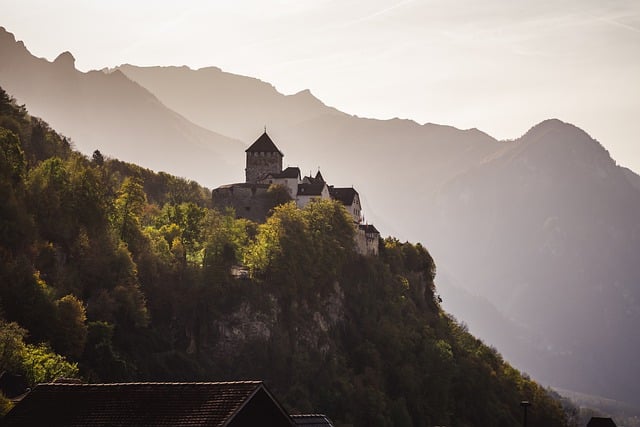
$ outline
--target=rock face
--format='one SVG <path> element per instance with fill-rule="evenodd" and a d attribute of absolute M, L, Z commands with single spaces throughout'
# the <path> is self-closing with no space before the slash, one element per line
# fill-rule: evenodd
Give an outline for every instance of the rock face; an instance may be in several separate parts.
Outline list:
<path fill-rule="evenodd" d="M 253 304 L 246 301 L 241 303 L 234 311 L 223 317 L 216 319 L 206 328 L 196 328 L 208 331 L 208 335 L 199 337 L 200 349 L 197 343 L 196 334 L 190 330 L 187 335 L 191 337 L 189 348 L 190 354 L 199 351 L 211 352 L 222 358 L 240 354 L 243 347 L 249 344 L 257 342 L 266 342 L 279 335 L 289 334 L 290 346 L 308 348 L 325 355 L 332 349 L 331 331 L 344 320 L 344 294 L 339 283 L 335 282 L 331 291 L 322 296 L 318 295 L 312 309 L 309 304 L 303 301 L 293 301 L 295 312 L 305 313 L 303 320 L 297 322 L 293 330 L 287 331 L 288 322 L 283 316 L 283 301 L 272 294 L 262 298 L 259 304 Z"/>
<path fill-rule="evenodd" d="M 245 344 L 250 341 L 267 341 L 272 337 L 273 331 L 277 324 L 281 313 L 275 298 L 271 297 L 268 302 L 270 309 L 266 311 L 261 311 L 252 306 L 248 303 L 242 303 L 239 308 L 229 316 L 214 322 L 214 330 L 217 331 L 217 340 L 213 351 L 224 354 L 237 354 L 238 350 Z"/>

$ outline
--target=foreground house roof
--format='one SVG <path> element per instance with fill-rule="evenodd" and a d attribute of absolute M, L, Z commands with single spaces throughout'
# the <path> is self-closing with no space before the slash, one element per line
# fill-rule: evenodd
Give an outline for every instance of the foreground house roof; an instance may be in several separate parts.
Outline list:
<path fill-rule="evenodd" d="M 292 420 L 262 383 L 258 381 L 195 383 L 127 383 L 105 384 L 39 384 L 2 419 L 2 426 L 58 426 L 62 427 L 153 426 L 193 427 L 198 426 L 223 426 L 236 427 L 250 425 L 293 426 Z"/>
<path fill-rule="evenodd" d="M 325 415 L 321 414 L 302 414 L 298 415 L 290 415 L 296 426 L 315 427 L 334 427 L 332 423 Z"/>
<path fill-rule="evenodd" d="M 612 419 L 611 418 L 593 417 L 592 417 L 589 422 L 588 421 L 587 427 L 616 427 L 616 425 Z"/>
<path fill-rule="evenodd" d="M 276 152 L 283 156 L 285 155 L 277 148 L 275 144 L 268 135 L 265 131 L 249 148 L 244 151 L 247 152 Z"/>

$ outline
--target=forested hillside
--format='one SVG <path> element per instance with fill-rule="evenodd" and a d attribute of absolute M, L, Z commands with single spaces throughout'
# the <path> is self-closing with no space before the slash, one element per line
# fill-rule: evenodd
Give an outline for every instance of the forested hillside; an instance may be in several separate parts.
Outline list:
<path fill-rule="evenodd" d="M 72 150 L 68 141 L 0 92 L 0 370 L 25 375 L 30 385 L 62 376 L 77 377 L 89 382 L 264 379 L 290 412 L 324 412 L 339 425 L 384 426 L 388 425 L 513 426 L 521 424 L 520 400 L 531 401 L 529 426 L 566 426 L 571 422 L 560 404 L 544 389 L 508 365 L 495 350 L 484 345 L 441 309 L 434 288 L 435 264 L 425 247 L 386 238 L 376 259 L 355 254 L 351 219 L 339 203 L 317 202 L 300 211 L 292 204 L 277 205 L 264 225 L 234 218 L 234 212 L 219 212 L 209 208 L 210 192 L 197 184 L 104 157 L 97 151 L 90 159 Z M 230 267 L 241 264 L 248 268 L 248 277 L 235 278 Z"/>

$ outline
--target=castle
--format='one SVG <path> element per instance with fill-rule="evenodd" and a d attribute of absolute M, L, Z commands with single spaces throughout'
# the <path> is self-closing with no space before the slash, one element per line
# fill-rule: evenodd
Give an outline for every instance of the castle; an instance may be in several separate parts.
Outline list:
<path fill-rule="evenodd" d="M 272 208 L 282 201 L 273 189 L 278 186 L 286 191 L 288 198 L 294 201 L 298 207 L 302 208 L 314 200 L 331 199 L 339 201 L 351 215 L 356 228 L 355 245 L 358 252 L 365 255 L 378 255 L 380 232 L 372 225 L 363 223 L 362 211 L 359 194 L 353 187 L 343 188 L 328 185 L 319 171 L 314 177 L 310 176 L 302 177 L 299 167 L 282 168 L 284 154 L 278 148 L 265 131 L 246 151 L 245 182 L 221 186 L 212 191 L 212 199 L 215 207 L 221 209 L 230 207 L 234 209 L 237 217 L 245 218 L 258 222 L 264 222 Z"/>

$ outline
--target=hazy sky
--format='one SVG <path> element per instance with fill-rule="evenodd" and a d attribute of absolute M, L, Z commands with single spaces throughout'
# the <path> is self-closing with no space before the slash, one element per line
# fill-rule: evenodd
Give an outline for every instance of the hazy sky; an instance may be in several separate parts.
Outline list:
<path fill-rule="evenodd" d="M 515 138 L 540 121 L 553 117 L 578 125 L 600 141 L 620 164 L 640 171 L 640 0 L 531 0 L 413 0 L 395 1 L 371 0 L 224 0 L 149 1 L 129 0 L 0 0 L 0 24 L 23 41 L 33 54 L 52 60 L 65 49 L 74 53 L 77 67 L 84 71 L 126 63 L 141 65 L 188 65 L 194 68 L 215 65 L 226 71 L 256 77 L 274 84 L 279 91 L 289 94 L 308 88 L 327 104 L 360 116 L 382 118 L 398 117 L 468 128 L 476 127 L 499 139 Z"/>

